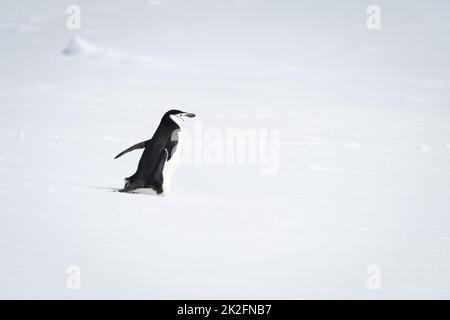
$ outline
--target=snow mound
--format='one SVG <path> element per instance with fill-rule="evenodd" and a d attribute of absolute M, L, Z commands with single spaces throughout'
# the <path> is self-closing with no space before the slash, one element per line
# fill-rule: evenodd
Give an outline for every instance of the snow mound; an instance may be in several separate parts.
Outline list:
<path fill-rule="evenodd" d="M 85 40 L 78 36 L 72 36 L 69 41 L 65 48 L 62 52 L 66 55 L 75 55 L 82 54 L 92 56 L 98 56 L 106 54 L 106 50 L 95 45 Z"/>
<path fill-rule="evenodd" d="M 129 65 L 133 65 L 158 67 L 164 69 L 173 69 L 174 65 L 164 61 L 147 56 L 139 56 L 118 51 L 102 47 L 87 41 L 79 36 L 72 36 L 62 52 L 64 55 L 71 56 L 75 56 L 79 55 L 104 59 L 104 60 Z"/>

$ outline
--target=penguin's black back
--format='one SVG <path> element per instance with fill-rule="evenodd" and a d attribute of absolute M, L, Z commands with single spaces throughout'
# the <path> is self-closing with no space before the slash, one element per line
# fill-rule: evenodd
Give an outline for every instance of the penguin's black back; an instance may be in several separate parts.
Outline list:
<path fill-rule="evenodd" d="M 150 142 L 145 148 L 140 159 L 136 173 L 131 177 L 133 184 L 139 187 L 146 187 L 153 179 L 158 174 L 155 172 L 159 170 L 160 164 L 164 150 L 167 150 L 169 160 L 172 153 L 173 143 L 171 143 L 171 138 L 174 131 L 180 130 L 180 126 L 173 121 L 170 117 L 169 112 L 164 115 Z"/>

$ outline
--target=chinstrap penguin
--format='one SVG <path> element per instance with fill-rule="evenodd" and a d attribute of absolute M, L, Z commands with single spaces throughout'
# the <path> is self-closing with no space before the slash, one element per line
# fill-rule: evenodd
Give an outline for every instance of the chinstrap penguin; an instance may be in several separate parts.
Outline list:
<path fill-rule="evenodd" d="M 151 139 L 136 144 L 118 154 L 115 158 L 116 159 L 131 151 L 144 148 L 144 150 L 140 159 L 136 173 L 125 179 L 125 187 L 118 191 L 122 192 L 137 192 L 148 193 L 152 191 L 161 194 L 167 195 L 170 190 L 171 177 L 175 166 L 180 154 L 182 132 L 181 125 L 186 118 L 194 118 L 196 114 L 184 112 L 179 110 L 170 110 L 164 114 L 159 125 Z"/>

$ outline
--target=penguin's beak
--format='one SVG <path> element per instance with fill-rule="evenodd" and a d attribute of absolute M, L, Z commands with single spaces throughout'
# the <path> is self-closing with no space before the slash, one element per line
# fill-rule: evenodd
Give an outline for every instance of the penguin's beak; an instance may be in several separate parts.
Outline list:
<path fill-rule="evenodd" d="M 183 115 L 190 118 L 194 118 L 196 115 L 192 113 L 186 113 Z"/>

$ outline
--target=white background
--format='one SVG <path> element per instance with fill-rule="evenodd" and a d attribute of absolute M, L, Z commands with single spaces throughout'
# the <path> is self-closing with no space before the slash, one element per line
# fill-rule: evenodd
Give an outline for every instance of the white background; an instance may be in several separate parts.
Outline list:
<path fill-rule="evenodd" d="M 251 298 L 255 299 L 342 298 L 450 298 L 450 3 L 446 1 L 293 1 L 219 0 L 205 1 L 157 0 L 147 1 L 4 1 L 0 1 L 0 298 Z M 116 161 L 112 157 L 128 146 L 151 137 L 163 113 L 174 107 L 199 115 L 185 126 L 191 131 L 195 122 L 206 130 L 249 129 L 277 129 L 280 133 L 279 171 L 275 175 L 263 176 L 258 165 L 181 164 L 174 175 L 172 195 L 166 198 L 110 192 L 123 186 L 123 177 L 133 174 L 141 153 L 136 151 Z M 66 29 L 66 7 L 72 3 L 81 7 L 81 30 Z M 366 8 L 373 3 L 381 8 L 381 30 L 366 29 Z M 81 290 L 69 290 L 66 285 L 68 265 L 78 265 L 81 270 Z M 366 284 L 370 264 L 381 269 L 381 290 L 369 290 Z M 62 53 L 69 44 L 70 55 Z"/>

